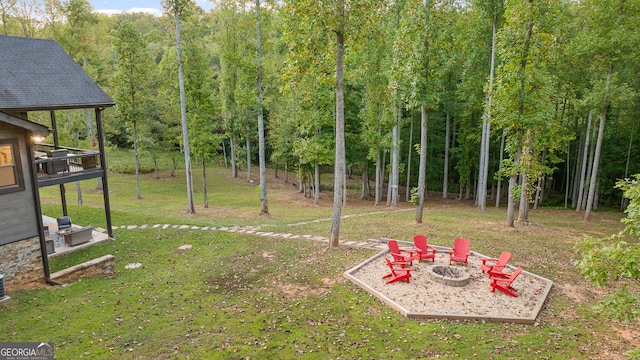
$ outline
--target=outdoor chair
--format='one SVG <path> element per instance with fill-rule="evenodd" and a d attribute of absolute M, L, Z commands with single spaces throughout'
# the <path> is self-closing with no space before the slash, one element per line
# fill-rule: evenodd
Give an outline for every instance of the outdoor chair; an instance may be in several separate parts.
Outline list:
<path fill-rule="evenodd" d="M 511 252 L 503 251 L 498 259 L 494 258 L 481 258 L 481 269 L 482 273 L 488 273 L 489 277 L 494 276 L 508 277 L 510 275 L 503 272 L 511 256 Z"/>
<path fill-rule="evenodd" d="M 389 251 L 396 262 L 406 262 L 412 265 L 413 255 L 413 251 L 406 249 L 400 249 L 396 240 L 388 240 L 387 244 L 389 248 Z M 404 256 L 403 253 L 409 254 Z"/>
<path fill-rule="evenodd" d="M 394 267 L 393 263 L 385 255 L 384 257 L 386 263 L 390 270 L 390 273 L 384 276 L 383 275 L 383 279 L 391 278 L 385 283 L 388 284 L 400 281 L 406 281 L 408 284 L 410 281 L 412 268 L 401 268 L 399 269 Z"/>
<path fill-rule="evenodd" d="M 435 260 L 435 255 L 437 251 L 434 247 L 428 245 L 427 238 L 425 235 L 414 235 L 414 245 L 416 253 L 413 258 L 421 262 L 422 259 L 432 259 L 433 263 Z"/>
<path fill-rule="evenodd" d="M 57 218 L 58 230 L 59 231 L 70 229 L 71 229 L 72 223 L 71 225 L 71 220 L 69 216 L 65 216 Z"/>
<path fill-rule="evenodd" d="M 468 256 L 470 255 L 469 248 L 469 240 L 464 238 L 454 238 L 454 244 L 453 248 L 449 250 L 450 258 L 450 266 L 453 261 L 457 262 L 461 262 L 465 263 L 465 266 L 468 266 Z"/>
<path fill-rule="evenodd" d="M 508 295 L 515 297 L 519 297 L 515 293 L 516 289 L 514 289 L 511 285 L 518 276 L 522 270 L 521 268 L 517 268 L 513 273 L 509 274 L 508 278 L 498 277 L 496 276 L 490 277 L 490 285 L 492 288 L 492 292 L 495 292 L 496 289 L 501 291 Z"/>

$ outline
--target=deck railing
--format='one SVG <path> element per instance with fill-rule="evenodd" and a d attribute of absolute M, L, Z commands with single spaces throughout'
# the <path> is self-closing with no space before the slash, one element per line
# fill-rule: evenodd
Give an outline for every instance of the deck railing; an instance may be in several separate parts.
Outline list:
<path fill-rule="evenodd" d="M 103 168 L 100 162 L 99 152 L 92 150 L 79 149 L 68 147 L 57 147 L 47 144 L 36 144 L 34 155 L 36 165 L 38 172 L 38 180 L 43 180 L 62 177 L 92 171 Z"/>

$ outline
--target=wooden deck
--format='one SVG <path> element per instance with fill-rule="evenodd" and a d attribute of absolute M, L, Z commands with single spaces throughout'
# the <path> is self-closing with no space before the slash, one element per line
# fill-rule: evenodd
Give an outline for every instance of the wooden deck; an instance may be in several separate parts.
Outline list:
<path fill-rule="evenodd" d="M 100 159 L 99 152 L 91 150 L 87 150 L 64 147 L 55 147 L 51 145 L 42 144 L 38 144 L 34 153 L 35 162 L 38 173 L 38 187 L 44 187 L 89 179 L 102 177 L 104 172 Z"/>

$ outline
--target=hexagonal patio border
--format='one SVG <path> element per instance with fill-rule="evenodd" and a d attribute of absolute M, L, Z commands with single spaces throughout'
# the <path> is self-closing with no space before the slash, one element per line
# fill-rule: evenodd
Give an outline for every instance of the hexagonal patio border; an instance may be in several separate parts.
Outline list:
<path fill-rule="evenodd" d="M 428 312 L 416 312 L 405 308 L 387 296 L 355 276 L 354 275 L 359 269 L 368 264 L 379 259 L 388 252 L 388 248 L 379 252 L 375 255 L 343 273 L 343 276 L 364 290 L 404 316 L 413 319 L 439 319 L 462 320 L 482 320 L 496 322 L 507 322 L 527 324 L 534 324 L 547 298 L 553 284 L 551 280 L 523 270 L 522 273 L 537 278 L 545 283 L 545 287 L 542 293 L 537 300 L 534 309 L 529 317 L 511 317 L 489 316 L 448 313 Z M 448 251 L 448 247 L 434 246 L 439 251 Z M 480 257 L 487 257 L 479 253 L 471 251 L 472 255 Z M 398 242 L 406 246 L 413 246 L 413 244 L 408 242 Z M 385 238 L 380 240 L 384 242 Z"/>

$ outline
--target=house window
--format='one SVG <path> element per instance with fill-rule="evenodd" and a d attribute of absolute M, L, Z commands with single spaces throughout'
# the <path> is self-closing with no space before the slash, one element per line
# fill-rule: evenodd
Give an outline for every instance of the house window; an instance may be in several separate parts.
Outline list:
<path fill-rule="evenodd" d="M 0 194 L 15 192 L 25 190 L 19 153 L 19 144 L 17 139 L 9 139 L 7 140 L 0 140 Z"/>

